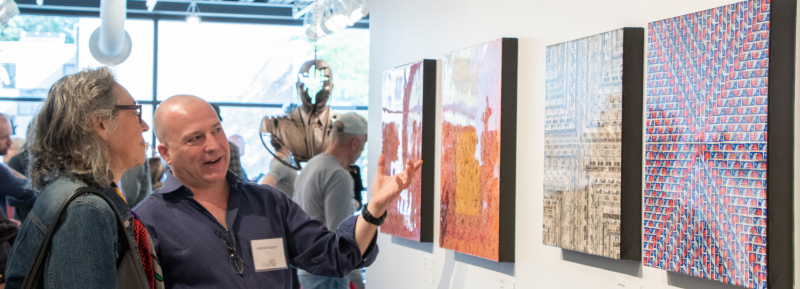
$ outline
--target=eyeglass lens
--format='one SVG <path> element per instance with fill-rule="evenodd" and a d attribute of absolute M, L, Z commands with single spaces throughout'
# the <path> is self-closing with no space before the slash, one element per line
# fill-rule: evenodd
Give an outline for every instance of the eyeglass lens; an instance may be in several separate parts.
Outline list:
<path fill-rule="evenodd" d="M 236 252 L 235 243 L 231 240 L 233 240 L 232 235 L 229 230 L 224 232 L 215 232 L 222 240 L 224 244 L 230 253 L 229 262 L 232 270 L 237 273 L 242 274 L 243 270 L 243 261 Z"/>

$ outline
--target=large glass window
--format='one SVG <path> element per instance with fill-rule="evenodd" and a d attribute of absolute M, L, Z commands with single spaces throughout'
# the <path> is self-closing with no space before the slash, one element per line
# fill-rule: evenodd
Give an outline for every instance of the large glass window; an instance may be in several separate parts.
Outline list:
<path fill-rule="evenodd" d="M 303 32 L 301 27 L 214 23 L 201 23 L 195 26 L 182 21 L 159 21 L 159 32 L 158 99 L 163 100 L 175 94 L 190 94 L 199 96 L 211 102 L 268 103 L 282 103 L 291 102 L 294 98 L 294 89 L 293 50 L 292 36 Z"/>
<path fill-rule="evenodd" d="M 175 94 L 193 94 L 220 105 L 224 128 L 228 136 L 241 135 L 245 141 L 241 163 L 251 179 L 268 172 L 272 157 L 262 145 L 259 132 L 261 118 L 268 115 L 282 115 L 284 110 L 276 107 L 299 102 L 295 86 L 299 68 L 304 62 L 316 58 L 324 60 L 332 67 L 334 78 L 334 89 L 328 104 L 340 113 L 356 111 L 365 115 L 368 102 L 368 87 L 369 31 L 360 29 L 347 29 L 315 42 L 306 41 L 303 27 L 249 24 L 207 23 L 192 26 L 182 21 L 158 21 L 158 51 L 154 51 L 156 21 L 130 19 L 125 21 L 125 28 L 133 42 L 132 52 L 126 61 L 111 68 L 118 80 L 143 107 L 143 119 L 152 127 L 153 110 L 160 102 Z M 29 122 L 38 111 L 52 84 L 60 78 L 86 68 L 103 66 L 91 56 L 88 43 L 91 35 L 101 24 L 99 18 L 21 15 L 11 19 L 9 28 L 0 29 L 0 112 L 11 116 L 15 131 L 14 137 L 23 138 Z M 156 101 L 153 95 L 154 52 L 158 53 L 158 71 Z M 144 133 L 145 140 L 153 145 L 147 154 L 153 156 L 159 153 L 153 149 L 158 141 L 152 133 Z M 362 177 L 366 181 L 366 149 L 357 164 L 362 167 Z"/>
<path fill-rule="evenodd" d="M 62 76 L 73 73 L 77 66 L 77 30 L 79 19 L 71 17 L 27 16 L 16 16 L 9 21 L 9 27 L 0 30 L 0 76 L 3 85 L 0 91 L 0 97 L 33 98 L 44 98 L 51 85 Z"/>
<path fill-rule="evenodd" d="M 332 67 L 334 76 L 334 90 L 330 105 L 339 106 L 366 106 L 368 102 L 368 64 L 369 30 L 348 29 L 313 43 L 304 40 L 303 27 L 212 23 L 201 23 L 195 26 L 180 21 L 160 21 L 159 26 L 158 100 L 177 94 L 193 94 L 212 102 L 277 103 L 298 102 L 295 86 L 298 71 L 302 63 L 315 57 L 325 60 Z"/>
<path fill-rule="evenodd" d="M 130 55 L 123 63 L 110 67 L 115 74 L 118 82 L 127 89 L 130 94 L 138 101 L 152 101 L 153 89 L 154 22 L 150 20 L 125 20 L 125 29 L 132 39 L 132 50 Z M 89 41 L 91 34 L 102 24 L 99 18 L 80 18 L 78 28 L 78 49 L 77 60 L 79 69 L 105 66 L 93 58 L 89 49 Z"/>
<path fill-rule="evenodd" d="M 6 101 L 0 101 L 0 112 L 11 116 L 14 127 L 14 137 L 24 139 L 27 126 L 33 115 L 37 113 L 52 84 L 62 77 L 76 72 L 83 68 L 104 66 L 93 59 L 88 49 L 89 37 L 100 24 L 100 20 L 95 18 L 61 17 L 53 16 L 20 15 L 11 19 L 8 27 L 0 30 L 0 96 Z M 134 44 L 131 54 L 127 60 L 119 65 L 111 67 L 120 83 L 138 100 L 152 101 L 153 45 L 153 21 L 145 20 L 127 20 L 125 26 Z M 145 138 L 151 141 L 153 136 L 146 134 Z"/>
<path fill-rule="evenodd" d="M 268 172 L 272 157 L 263 146 L 259 137 L 260 122 L 263 117 L 269 115 L 282 115 L 284 111 L 278 108 L 262 108 L 266 105 L 281 106 L 290 103 L 299 103 L 295 86 L 299 69 L 305 61 L 316 58 L 325 60 L 332 67 L 334 78 L 334 88 L 329 105 L 342 109 L 353 109 L 358 106 L 366 107 L 368 102 L 368 59 L 369 37 L 368 30 L 347 29 L 325 38 L 316 43 L 306 41 L 303 27 L 244 24 L 216 23 L 203 23 L 192 25 L 182 21 L 158 21 L 158 100 L 162 101 L 175 94 L 191 94 L 220 105 L 224 128 L 228 136 L 239 135 L 245 139 L 245 155 L 241 157 L 242 164 L 249 178 L 255 178 Z M 366 157 L 358 162 L 366 176 Z M 251 105 L 255 107 L 241 107 L 240 104 Z"/>
<path fill-rule="evenodd" d="M 260 126 L 263 116 L 268 115 L 275 115 L 282 114 L 283 109 L 277 108 L 262 108 L 240 107 L 222 106 L 220 110 L 223 128 L 228 138 L 238 135 L 242 137 L 245 142 L 244 148 L 239 147 L 240 161 L 249 178 L 254 179 L 258 177 L 261 173 L 265 174 L 269 172 L 270 164 L 272 157 L 262 145 L 260 137 Z M 269 143 L 269 138 L 264 140 Z"/>

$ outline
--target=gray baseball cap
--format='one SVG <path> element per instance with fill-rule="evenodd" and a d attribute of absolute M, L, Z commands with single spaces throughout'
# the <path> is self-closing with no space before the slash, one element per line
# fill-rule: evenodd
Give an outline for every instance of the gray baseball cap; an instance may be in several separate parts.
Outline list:
<path fill-rule="evenodd" d="M 344 128 L 338 132 L 350 134 L 365 135 L 368 133 L 368 124 L 367 119 L 360 115 L 354 112 L 350 112 L 342 115 L 338 118 L 336 122 L 341 122 Z"/>

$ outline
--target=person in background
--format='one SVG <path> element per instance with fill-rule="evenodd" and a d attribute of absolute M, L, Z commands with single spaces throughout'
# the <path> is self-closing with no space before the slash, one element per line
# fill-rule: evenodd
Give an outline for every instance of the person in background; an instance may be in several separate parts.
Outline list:
<path fill-rule="evenodd" d="M 9 168 L 4 164 L 0 164 L 0 198 L 5 199 L 12 196 L 33 202 L 35 199 L 35 194 L 33 190 L 28 187 L 24 177 L 20 174 Z M 0 272 L 5 272 L 8 257 L 12 246 L 18 234 L 18 227 L 21 225 L 19 221 L 7 217 L 7 214 L 3 213 L 0 216 Z M 6 153 L 9 148 L 9 142 L 4 140 L 10 135 L 11 128 L 10 124 L 4 115 L 0 114 L 0 154 Z M 4 288 L 5 284 L 5 280 L 4 273 L 0 273 L 0 288 Z"/>
<path fill-rule="evenodd" d="M 8 164 L 11 158 L 15 156 L 21 152 L 22 146 L 25 140 L 20 138 L 13 138 L 11 139 L 12 143 L 7 152 L 3 157 L 3 162 L 7 164 Z"/>
<path fill-rule="evenodd" d="M 281 141 L 273 135 L 270 140 L 270 143 L 275 151 L 275 158 L 271 161 L 269 173 L 262 179 L 261 184 L 263 184 L 275 187 L 280 190 L 290 198 L 292 198 L 294 191 L 294 185 L 297 175 L 297 171 L 293 168 L 280 161 L 281 160 L 288 163 L 291 163 L 290 155 L 291 153 L 289 149 L 283 145 Z M 298 289 L 300 287 L 296 268 L 291 268 L 293 289 Z"/>
<path fill-rule="evenodd" d="M 243 137 L 237 134 L 235 135 L 229 136 L 228 141 L 233 144 L 236 145 L 239 150 L 239 153 L 240 157 L 245 155 L 246 151 L 245 150 L 245 141 Z"/>
<path fill-rule="evenodd" d="M 345 113 L 333 125 L 333 129 L 331 133 L 331 142 L 325 151 L 309 160 L 301 172 L 295 183 L 295 193 L 293 199 L 311 218 L 322 221 L 331 229 L 355 213 L 353 201 L 354 181 L 346 169 L 350 165 L 354 163 L 361 154 L 367 139 L 367 120 L 362 116 L 355 113 Z M 348 289 L 350 281 L 348 277 L 338 278 L 318 275 L 300 270 L 297 275 L 303 289 Z"/>
<path fill-rule="evenodd" d="M 291 163 L 290 155 L 291 153 L 288 148 L 284 146 L 280 140 L 273 136 L 272 135 L 270 143 L 275 150 L 275 158 L 271 161 L 269 173 L 262 179 L 261 184 L 269 185 L 277 188 L 287 195 L 291 199 L 294 193 L 294 184 L 297 177 L 297 171 L 293 168 L 280 161 L 281 160 L 287 163 Z"/>
<path fill-rule="evenodd" d="M 172 96 L 157 107 L 154 117 L 155 131 L 159 140 L 158 151 L 170 168 L 163 186 L 133 209 L 153 235 L 163 269 L 167 288 L 246 288 L 287 289 L 292 287 L 290 267 L 301 268 L 318 275 L 344 277 L 354 269 L 371 265 L 377 256 L 377 228 L 388 207 L 411 182 L 422 161 L 407 163 L 404 171 L 394 176 L 385 175 L 386 158 L 380 155 L 372 185 L 371 202 L 365 207 L 363 216 L 351 216 L 341 223 L 335 232 L 329 231 L 323 222 L 312 219 L 294 202 L 274 187 L 248 183 L 227 170 L 229 159 L 228 141 L 220 122 L 211 106 L 201 98 L 187 95 Z"/>
<path fill-rule="evenodd" d="M 149 159 L 150 171 L 152 183 L 152 190 L 156 190 L 162 186 L 161 180 L 166 170 L 161 161 L 161 158 L 156 156 Z"/>
<path fill-rule="evenodd" d="M 230 152 L 230 160 L 228 170 L 232 171 L 235 175 L 241 178 L 246 181 L 250 181 L 249 180 L 246 173 L 241 165 L 239 148 L 234 144 L 228 140 L 228 144 Z M 222 119 L 219 106 L 215 104 L 210 104 L 216 112 L 218 118 L 222 123 Z"/>
<path fill-rule="evenodd" d="M 21 152 L 11 158 L 8 162 L 9 167 L 23 174 L 28 178 L 28 166 L 29 162 L 28 157 L 28 151 L 34 140 L 35 136 L 35 127 L 38 116 L 38 113 L 33 116 L 33 117 L 29 123 L 26 132 L 26 140 L 23 144 L 21 148 Z"/>
<path fill-rule="evenodd" d="M 347 166 L 347 169 L 353 179 L 354 183 L 354 191 L 353 206 L 355 211 L 361 210 L 362 206 L 362 192 L 364 188 L 363 183 L 360 172 L 360 167 L 354 164 Z M 353 270 L 348 276 L 350 282 L 354 285 L 356 289 L 365 289 L 365 285 L 361 270 Z"/>
<path fill-rule="evenodd" d="M 363 201 L 362 196 L 362 191 L 364 190 L 363 183 L 360 171 L 360 167 L 354 164 L 348 166 L 347 169 L 353 179 L 354 183 L 354 192 L 353 205 L 356 211 L 360 210 L 362 206 Z"/>
<path fill-rule="evenodd" d="M 138 280 L 154 288 L 163 288 L 159 264 L 147 231 L 138 219 L 134 217 L 115 185 L 124 172 L 143 163 L 146 146 L 142 134 L 150 128 L 141 118 L 141 108 L 125 88 L 118 84 L 109 68 L 89 69 L 59 79 L 50 89 L 36 123 L 36 138 L 29 148 L 32 162 L 30 172 L 31 186 L 41 191 L 32 210 L 20 228 L 20 237 L 16 240 L 7 261 L 6 283 L 9 288 L 20 288 L 48 227 L 52 225 L 55 213 L 77 189 L 90 186 L 102 191 L 110 199 L 111 204 L 96 195 L 82 195 L 69 204 L 52 238 L 48 251 L 48 264 L 44 268 L 44 288 L 117 288 L 117 280 Z M 118 272 L 118 266 L 128 254 L 124 251 L 123 238 L 135 241 L 139 254 L 135 257 L 136 266 Z M 118 236 L 118 221 L 124 222 L 123 236 Z M 125 220 L 116 220 L 112 205 L 117 209 Z"/>
<path fill-rule="evenodd" d="M 129 207 L 133 208 L 147 196 L 152 193 L 152 184 L 150 172 L 150 161 L 145 161 L 142 165 L 131 168 L 123 174 L 118 184 Z"/>
<path fill-rule="evenodd" d="M 0 155 L 4 156 L 8 154 L 14 144 L 12 138 L 10 137 L 13 129 L 11 125 L 10 120 L 6 115 L 0 113 L 0 150 Z"/>
<path fill-rule="evenodd" d="M 36 197 L 34 191 L 27 187 L 27 183 L 23 176 L 9 168 L 4 164 L 0 164 L 0 211 L 2 211 L 4 216 L 8 219 L 8 215 L 6 211 L 6 196 L 25 201 L 33 201 Z M 11 125 L 6 115 L 0 114 L 0 154 L 6 154 L 13 143 L 10 138 L 11 130 Z M 17 225 L 19 225 L 19 222 L 15 221 Z"/>
<path fill-rule="evenodd" d="M 8 164 L 9 167 L 18 172 L 23 174 L 24 178 L 29 179 L 29 149 L 35 138 L 35 127 L 38 116 L 37 112 L 32 118 L 28 125 L 26 133 L 26 140 L 22 147 L 22 151 L 18 154 L 11 158 Z M 21 200 L 11 197 L 8 200 L 8 205 L 13 207 L 13 218 L 21 222 L 25 220 L 28 214 L 32 208 L 36 198 L 32 198 L 27 200 Z"/>

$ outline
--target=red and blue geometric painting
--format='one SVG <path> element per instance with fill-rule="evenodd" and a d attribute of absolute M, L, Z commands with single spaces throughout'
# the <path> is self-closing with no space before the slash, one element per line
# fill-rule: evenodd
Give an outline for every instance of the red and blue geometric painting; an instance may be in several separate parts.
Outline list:
<path fill-rule="evenodd" d="M 767 217 L 767 121 L 770 18 L 770 0 L 751 0 L 655 22 L 648 24 L 646 51 L 646 119 L 644 213 L 644 265 L 750 288 L 767 288 Z"/>

